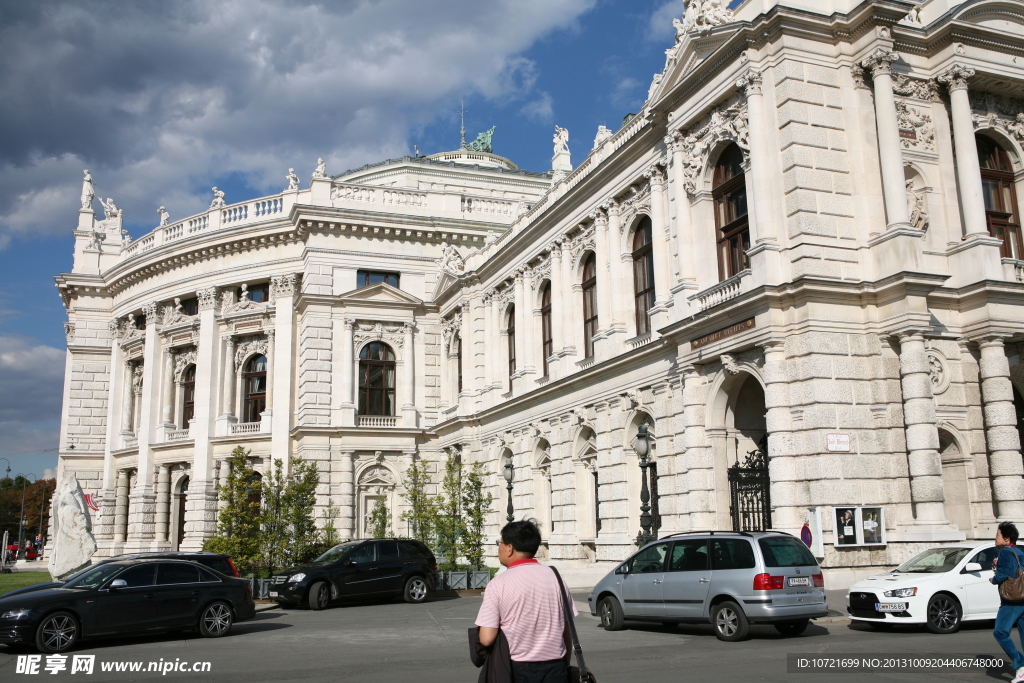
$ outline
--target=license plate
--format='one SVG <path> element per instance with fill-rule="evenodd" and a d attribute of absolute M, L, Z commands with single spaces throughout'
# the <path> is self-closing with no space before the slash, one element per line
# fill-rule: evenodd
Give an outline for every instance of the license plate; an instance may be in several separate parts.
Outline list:
<path fill-rule="evenodd" d="M 278 595 L 279 595 L 277 591 L 270 591 L 269 593 L 269 597 L 274 598 L 278 597 Z"/>
<path fill-rule="evenodd" d="M 811 582 L 810 577 L 788 577 L 788 586 L 810 586 Z"/>
<path fill-rule="evenodd" d="M 885 613 L 906 611 L 907 607 L 907 603 L 876 603 L 875 606 L 876 611 Z"/>

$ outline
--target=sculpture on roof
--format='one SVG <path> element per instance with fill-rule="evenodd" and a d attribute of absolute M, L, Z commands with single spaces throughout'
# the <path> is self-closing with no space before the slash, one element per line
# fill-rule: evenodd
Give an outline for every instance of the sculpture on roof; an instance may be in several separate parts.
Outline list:
<path fill-rule="evenodd" d="M 492 126 L 492 128 L 487 131 L 479 133 L 474 141 L 468 144 L 466 148 L 471 151 L 490 153 L 493 153 L 492 144 L 492 138 L 497 126 Z"/>
<path fill-rule="evenodd" d="M 288 173 L 286 177 L 288 184 L 286 190 L 297 190 L 299 187 L 299 178 L 294 172 L 294 168 L 289 168 Z"/>
<path fill-rule="evenodd" d="M 677 31 L 677 39 L 681 39 L 682 35 L 691 31 L 697 30 L 703 33 L 716 26 L 728 23 L 733 21 L 733 13 L 728 7 L 728 0 L 690 0 L 687 5 L 683 20 L 680 24 L 677 19 L 673 23 Z"/>
<path fill-rule="evenodd" d="M 611 137 L 612 137 L 613 133 L 608 127 L 603 124 L 599 126 L 594 142 L 593 149 L 597 149 L 606 140 Z"/>
<path fill-rule="evenodd" d="M 442 242 L 441 247 L 441 256 L 437 262 L 442 272 L 446 272 L 455 276 L 459 276 L 463 274 L 465 266 L 464 260 L 453 245 L 451 245 L 446 242 Z"/>
<path fill-rule="evenodd" d="M 326 163 L 324 159 L 318 157 L 317 165 L 312 175 L 312 179 L 322 178 L 327 178 L 326 167 Z"/>
<path fill-rule="evenodd" d="M 225 193 L 221 191 L 216 187 L 212 187 L 212 191 L 214 195 L 214 198 L 209 208 L 219 208 L 225 206 Z"/>
<path fill-rule="evenodd" d="M 166 226 L 169 222 L 169 214 L 164 206 L 160 206 L 157 213 L 160 217 L 159 227 Z"/>
<path fill-rule="evenodd" d="M 112 198 L 108 198 L 100 202 L 105 214 L 104 220 L 109 220 L 120 216 L 120 209 L 115 204 Z"/>
<path fill-rule="evenodd" d="M 93 180 L 89 170 L 84 170 L 84 176 L 81 197 L 81 209 L 91 209 L 93 200 L 95 195 Z"/>
<path fill-rule="evenodd" d="M 569 143 L 569 133 L 567 129 L 556 125 L 553 139 L 554 147 L 554 154 L 557 155 L 563 152 L 569 153 L 568 141 Z"/>

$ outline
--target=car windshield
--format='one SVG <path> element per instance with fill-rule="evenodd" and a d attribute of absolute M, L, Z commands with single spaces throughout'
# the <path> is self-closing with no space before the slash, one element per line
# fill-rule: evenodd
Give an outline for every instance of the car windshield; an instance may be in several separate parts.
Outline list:
<path fill-rule="evenodd" d="M 116 574 L 125 568 L 123 565 L 115 564 L 104 564 L 86 570 L 72 577 L 63 587 L 68 588 L 90 589 L 95 588 L 102 584 L 108 579 Z"/>
<path fill-rule="evenodd" d="M 943 573 L 953 570 L 964 557 L 970 552 L 970 548 L 933 548 L 919 554 L 895 569 L 894 573 Z"/>
<path fill-rule="evenodd" d="M 339 560 L 360 542 L 348 542 L 333 547 L 315 559 L 315 561 L 322 562 L 333 562 Z"/>

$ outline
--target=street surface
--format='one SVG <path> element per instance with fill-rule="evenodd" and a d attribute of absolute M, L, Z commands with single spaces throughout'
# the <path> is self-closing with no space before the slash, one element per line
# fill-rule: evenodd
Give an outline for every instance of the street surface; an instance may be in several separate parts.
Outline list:
<path fill-rule="evenodd" d="M 32 679 L 102 681 L 170 680 L 271 681 L 389 683 L 402 682 L 431 683 L 476 682 L 479 671 L 469 663 L 466 629 L 471 626 L 481 601 L 479 596 L 435 598 L 421 606 L 395 602 L 334 606 L 323 612 L 274 609 L 259 613 L 254 620 L 235 625 L 229 636 L 221 639 L 202 639 L 193 634 L 161 635 L 85 643 L 71 654 L 96 654 L 95 671 L 90 675 L 65 671 L 52 675 L 41 669 L 37 675 L 16 674 L 17 654 L 0 646 L 0 680 L 9 683 Z M 1010 681 L 1010 669 L 961 673 L 787 673 L 787 654 L 967 654 L 991 657 L 1003 655 L 991 636 L 991 622 L 967 625 L 959 634 L 936 636 L 921 628 L 881 632 L 844 623 L 812 624 L 802 637 L 784 638 L 769 626 L 753 627 L 750 640 L 729 644 L 715 639 L 709 625 L 671 628 L 627 622 L 628 630 L 609 633 L 600 628 L 598 619 L 583 612 L 585 596 L 577 593 L 578 625 L 586 659 L 601 683 L 705 681 L 771 681 L 799 683 L 822 681 Z M 103 662 L 157 662 L 211 662 L 208 673 L 101 672 Z"/>

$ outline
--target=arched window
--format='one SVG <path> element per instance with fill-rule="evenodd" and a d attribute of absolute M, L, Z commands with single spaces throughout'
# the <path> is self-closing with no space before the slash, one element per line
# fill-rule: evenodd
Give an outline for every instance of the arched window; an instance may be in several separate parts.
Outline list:
<path fill-rule="evenodd" d="M 359 415 L 391 416 L 395 415 L 395 357 L 390 347 L 382 342 L 373 342 L 363 347 L 360 353 L 359 394 Z"/>
<path fill-rule="evenodd" d="M 596 293 L 596 257 L 594 253 L 590 253 L 584 264 L 582 278 L 583 309 L 584 321 L 584 345 L 585 357 L 589 358 L 594 355 L 594 337 L 598 330 L 598 315 Z"/>
<path fill-rule="evenodd" d="M 737 145 L 731 144 L 722 154 L 714 170 L 712 195 L 714 203 L 718 245 L 720 280 L 725 280 L 748 268 L 749 263 L 745 252 L 750 249 L 750 238 L 742 151 Z"/>
<path fill-rule="evenodd" d="M 243 376 L 245 402 L 243 414 L 245 423 L 260 422 L 262 412 L 266 409 L 267 367 L 267 358 L 263 355 L 258 355 L 251 358 L 246 364 Z"/>
<path fill-rule="evenodd" d="M 181 373 L 180 386 L 183 398 L 182 411 L 182 420 L 180 428 L 185 429 L 189 428 L 189 421 L 194 418 L 196 367 L 195 365 L 190 365 Z"/>
<path fill-rule="evenodd" d="M 1001 255 L 1005 258 L 1022 259 L 1021 225 L 1019 220 L 1011 162 L 1005 151 L 995 142 L 986 136 L 976 135 L 988 229 L 992 236 L 1003 240 Z"/>
<path fill-rule="evenodd" d="M 654 268 L 651 219 L 645 216 L 638 225 L 634 235 L 632 252 L 635 301 L 635 312 L 637 336 L 651 332 L 649 310 L 655 304 L 655 291 Z"/>
<path fill-rule="evenodd" d="M 457 392 L 461 394 L 463 387 L 462 347 L 461 336 L 456 336 L 454 341 L 455 347 L 455 356 L 457 379 Z"/>
<path fill-rule="evenodd" d="M 512 304 L 507 310 L 506 319 L 506 323 L 508 350 L 508 372 L 510 380 L 516 371 L 515 330 L 515 308 Z"/>
<path fill-rule="evenodd" d="M 549 376 L 549 358 L 553 353 L 552 321 L 551 320 L 551 286 L 550 281 L 546 281 L 542 289 L 541 302 L 542 346 L 542 354 L 543 376 Z"/>

